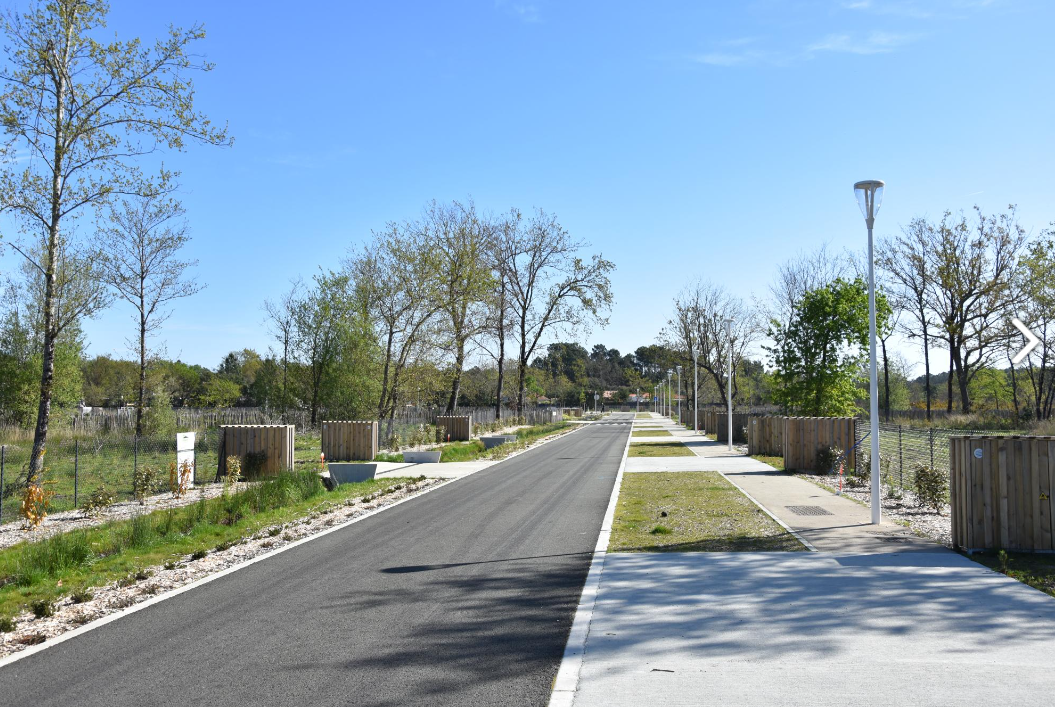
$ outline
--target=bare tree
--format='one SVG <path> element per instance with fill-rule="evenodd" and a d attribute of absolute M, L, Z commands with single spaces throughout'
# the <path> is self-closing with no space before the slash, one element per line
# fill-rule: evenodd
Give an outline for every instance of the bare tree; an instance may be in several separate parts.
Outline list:
<path fill-rule="evenodd" d="M 686 287 L 674 300 L 675 312 L 661 335 L 662 343 L 683 358 L 689 368 L 692 364 L 692 351 L 697 351 L 699 365 L 713 380 L 721 401 L 727 397 L 727 382 L 731 380 L 733 399 L 739 397 L 739 384 L 736 372 L 741 368 L 744 357 L 759 340 L 762 332 L 757 311 L 752 307 L 720 286 L 698 280 Z M 731 319 L 732 343 L 732 377 L 729 368 L 730 338 L 726 332 L 725 319 Z"/>
<path fill-rule="evenodd" d="M 852 258 L 830 252 L 828 245 L 824 244 L 814 253 L 800 253 L 797 258 L 783 262 L 778 266 L 777 275 L 770 287 L 773 305 L 768 313 L 771 319 L 775 319 L 786 326 L 793 316 L 797 304 L 807 292 L 823 287 L 837 278 L 846 275 L 853 265 Z"/>
<path fill-rule="evenodd" d="M 909 314 L 907 318 L 900 320 L 901 329 L 909 339 L 920 339 L 924 358 L 925 392 L 927 420 L 932 420 L 932 397 L 930 363 L 931 336 L 934 326 L 934 315 L 930 308 L 929 293 L 934 281 L 932 268 L 936 229 L 924 218 L 915 218 L 901 229 L 901 235 L 880 244 L 877 255 L 877 264 L 888 276 L 892 286 L 891 302 L 894 309 Z"/>
<path fill-rule="evenodd" d="M 947 212 L 938 227 L 937 247 L 931 253 L 931 266 L 934 276 L 929 294 L 930 304 L 949 348 L 952 368 L 956 373 L 963 413 L 971 412 L 969 385 L 976 372 L 991 363 L 1010 334 L 1005 318 L 1009 311 L 1014 311 L 1021 302 L 1021 294 L 1013 287 L 1019 256 L 1026 242 L 1026 233 L 1018 223 L 1014 207 L 1010 206 L 1007 212 L 998 216 L 987 216 L 975 207 L 976 221 L 972 224 L 962 212 L 957 219 Z"/>
<path fill-rule="evenodd" d="M 125 200 L 110 209 L 109 224 L 102 232 L 101 276 L 118 297 L 134 306 L 137 328 L 134 347 L 138 355 L 139 365 L 136 405 L 136 434 L 141 435 L 146 392 L 146 379 L 148 360 L 148 337 L 159 329 L 172 313 L 168 305 L 177 299 L 188 297 L 203 289 L 193 281 L 185 278 L 187 271 L 198 262 L 182 260 L 177 256 L 189 240 L 188 227 L 183 218 L 186 213 L 179 202 L 154 194 Z"/>
<path fill-rule="evenodd" d="M 263 306 L 269 330 L 281 349 L 282 380 L 281 384 L 282 394 L 282 413 L 286 412 L 290 400 L 289 387 L 289 365 L 291 360 L 292 348 L 296 334 L 298 304 L 301 299 L 304 287 L 303 281 L 299 278 L 291 282 L 291 288 L 277 301 L 266 299 Z"/>
<path fill-rule="evenodd" d="M 116 194 L 143 194 L 157 192 L 134 162 L 162 147 L 181 150 L 187 140 L 218 145 L 230 144 L 225 129 L 217 129 L 193 107 L 194 89 L 186 73 L 213 68 L 187 52 L 188 46 L 205 35 L 201 25 L 187 30 L 171 28 L 167 37 L 146 49 L 137 38 L 127 43 L 111 38 L 99 43 L 92 36 L 105 25 L 106 3 L 93 0 L 55 0 L 20 14 L 8 13 L 1 24 L 7 40 L 7 64 L 0 74 L 7 87 L 0 97 L 0 124 L 7 135 L 7 148 L 23 151 L 30 159 L 9 165 L 0 175 L 0 210 L 16 216 L 22 230 L 40 243 L 34 263 L 44 278 L 42 367 L 37 420 L 27 479 L 36 478 L 41 470 L 49 426 L 54 378 L 56 341 L 61 333 L 57 320 L 56 288 L 63 240 L 71 241 L 70 221 L 87 207 L 100 207 Z M 161 185 L 175 175 L 162 172 Z"/>
<path fill-rule="evenodd" d="M 440 204 L 433 200 L 426 208 L 420 226 L 424 248 L 435 258 L 436 291 L 445 321 L 444 330 L 454 357 L 450 394 L 446 409 L 447 414 L 453 413 L 457 407 L 468 345 L 488 327 L 488 300 L 494 289 L 495 282 L 486 258 L 495 230 L 489 219 L 478 214 L 472 201 L 465 203 Z"/>
<path fill-rule="evenodd" d="M 528 364 L 543 336 L 552 330 L 572 330 L 586 328 L 593 322 L 606 323 L 605 313 L 610 309 L 613 301 L 609 276 L 616 266 L 598 254 L 585 261 L 576 254 L 588 245 L 571 237 L 554 216 L 539 210 L 529 219 L 522 219 L 517 213 L 502 254 L 508 279 L 509 302 L 519 344 L 517 413 L 524 413 Z"/>

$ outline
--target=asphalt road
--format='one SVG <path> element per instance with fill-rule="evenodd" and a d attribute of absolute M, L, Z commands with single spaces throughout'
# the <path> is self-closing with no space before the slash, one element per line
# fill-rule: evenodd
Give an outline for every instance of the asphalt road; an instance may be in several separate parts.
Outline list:
<path fill-rule="evenodd" d="M 213 705 L 546 705 L 629 431 L 632 415 L 619 415 L 627 425 L 594 425 L 335 532 L 0 669 L 0 703 L 16 705 Z"/>

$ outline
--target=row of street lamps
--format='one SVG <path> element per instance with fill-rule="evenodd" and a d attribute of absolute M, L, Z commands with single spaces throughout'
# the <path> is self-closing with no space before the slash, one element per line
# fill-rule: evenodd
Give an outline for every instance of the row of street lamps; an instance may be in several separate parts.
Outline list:
<path fill-rule="evenodd" d="M 866 222 L 868 237 L 868 278 L 870 409 L 871 519 L 873 524 L 881 523 L 881 510 L 879 460 L 877 355 L 876 336 L 876 309 L 873 232 L 875 216 L 881 206 L 885 184 L 882 180 L 865 180 L 854 184 L 855 195 Z M 732 405 L 732 393 L 733 379 L 732 330 L 733 320 L 727 317 L 724 322 L 728 348 L 727 383 L 728 449 L 732 451 L 733 428 Z M 671 378 L 675 369 L 668 369 L 666 387 L 658 383 L 654 389 L 654 408 L 658 414 L 665 410 L 667 415 L 673 417 L 671 394 Z M 694 364 L 693 379 L 694 390 L 693 431 L 698 434 L 698 353 L 694 345 L 691 352 Z M 681 419 L 680 411 L 681 379 L 682 367 L 677 365 L 679 412 L 679 423 Z"/>

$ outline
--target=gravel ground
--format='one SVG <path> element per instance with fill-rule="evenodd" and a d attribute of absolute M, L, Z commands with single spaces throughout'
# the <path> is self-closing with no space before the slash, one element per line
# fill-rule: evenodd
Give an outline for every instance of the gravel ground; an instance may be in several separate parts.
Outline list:
<path fill-rule="evenodd" d="M 36 541 L 61 533 L 81 528 L 85 528 L 150 512 L 193 504 L 202 499 L 208 499 L 221 495 L 223 487 L 222 483 L 197 485 L 180 499 L 174 499 L 169 492 L 147 498 L 143 504 L 133 500 L 117 502 L 95 516 L 86 516 L 81 510 L 71 510 L 48 515 L 38 528 L 25 530 L 20 520 L 0 525 L 0 550 L 23 541 Z M 243 482 L 235 485 L 235 491 L 245 489 L 248 484 Z"/>
<path fill-rule="evenodd" d="M 211 551 L 203 558 L 194 560 L 188 555 L 170 569 L 160 566 L 147 569 L 145 579 L 117 582 L 91 589 L 91 600 L 76 604 L 68 596 L 56 603 L 54 617 L 36 619 L 29 611 L 16 617 L 15 631 L 0 634 L 0 657 L 6 656 L 163 593 L 177 588 L 336 525 L 447 482 L 442 479 L 426 479 L 406 486 L 388 495 L 375 494 L 336 503 L 323 501 L 311 515 L 286 524 L 262 529 L 258 533 L 223 551 Z M 200 497 L 197 490 L 190 494 L 192 503 Z"/>
<path fill-rule="evenodd" d="M 906 489 L 900 497 L 890 495 L 890 488 L 883 488 L 882 511 L 886 516 L 906 523 L 917 534 L 951 548 L 951 508 L 947 503 L 937 512 L 932 509 L 919 506 L 916 501 L 915 494 Z M 854 486 L 844 482 L 843 495 L 866 505 L 870 505 L 870 491 L 867 485 Z M 830 475 L 799 473 L 798 476 L 834 492 L 837 490 L 838 479 Z"/>

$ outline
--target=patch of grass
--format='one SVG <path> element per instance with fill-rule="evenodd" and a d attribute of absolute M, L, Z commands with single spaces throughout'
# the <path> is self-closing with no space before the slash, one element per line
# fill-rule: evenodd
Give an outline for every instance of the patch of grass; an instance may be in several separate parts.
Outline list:
<path fill-rule="evenodd" d="M 635 418 L 638 419 L 646 420 L 651 419 L 651 415 L 648 413 L 642 413 L 638 412 L 640 413 L 636 413 Z"/>
<path fill-rule="evenodd" d="M 1018 552 L 987 551 L 973 553 L 967 557 L 995 571 L 999 572 L 1055 597 L 1055 555 Z"/>
<path fill-rule="evenodd" d="M 670 437 L 672 436 L 670 432 L 665 430 L 655 430 L 642 429 L 632 431 L 632 437 Z"/>
<path fill-rule="evenodd" d="M 523 449 L 529 444 L 539 439 L 565 430 L 571 427 L 570 423 L 562 422 L 542 424 L 519 429 L 516 433 L 517 441 L 500 445 L 490 450 L 486 450 L 482 442 L 478 439 L 465 442 L 455 442 L 446 444 L 441 447 L 441 462 L 457 462 L 478 460 L 484 458 L 501 459 L 516 451 Z"/>
<path fill-rule="evenodd" d="M 311 514 L 323 499 L 337 503 L 413 481 L 406 478 L 389 478 L 342 485 L 328 494 L 315 472 L 286 474 L 251 485 L 238 493 L 200 501 L 180 508 L 163 510 L 50 537 L 36 542 L 23 542 L 0 551 L 0 617 L 12 617 L 27 608 L 57 601 L 73 588 L 75 593 L 116 581 L 131 582 L 144 580 L 151 575 L 145 568 L 164 564 L 173 558 L 191 555 L 195 560 L 207 556 L 207 549 L 228 543 L 234 544 L 268 527 L 282 524 Z"/>
<path fill-rule="evenodd" d="M 628 457 L 677 457 L 686 456 L 691 457 L 695 455 L 690 448 L 680 442 L 665 442 L 661 443 L 632 443 L 629 448 Z"/>
<path fill-rule="evenodd" d="M 383 452 L 376 455 L 374 459 L 375 462 L 382 462 L 403 463 L 404 458 L 402 453 L 389 453 Z"/>
<path fill-rule="evenodd" d="M 751 458 L 772 466 L 779 471 L 783 471 L 785 470 L 783 457 L 759 455 L 751 455 Z"/>
<path fill-rule="evenodd" d="M 609 549 L 614 552 L 699 552 L 750 551 L 800 551 L 805 549 L 797 540 L 774 521 L 717 472 L 626 473 L 623 478 Z"/>

